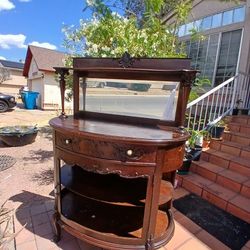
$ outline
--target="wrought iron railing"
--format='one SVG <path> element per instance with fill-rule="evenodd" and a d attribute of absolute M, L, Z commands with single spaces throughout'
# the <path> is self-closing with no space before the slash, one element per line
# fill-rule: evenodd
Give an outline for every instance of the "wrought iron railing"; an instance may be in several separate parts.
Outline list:
<path fill-rule="evenodd" d="M 205 130 L 209 127 L 215 124 L 228 114 L 232 114 L 232 111 L 237 105 L 244 109 L 250 109 L 250 75 L 241 72 L 234 76 L 212 89 L 195 100 L 189 103 L 187 107 L 187 112 L 186 127 L 191 130 Z"/>

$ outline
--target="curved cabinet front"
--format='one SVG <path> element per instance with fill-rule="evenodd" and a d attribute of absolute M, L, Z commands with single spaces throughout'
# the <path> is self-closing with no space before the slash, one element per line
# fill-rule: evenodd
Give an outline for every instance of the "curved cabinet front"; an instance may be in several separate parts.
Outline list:
<path fill-rule="evenodd" d="M 147 129 L 148 132 L 152 131 L 152 140 L 148 134 L 146 142 L 143 138 L 136 139 L 135 135 L 126 138 L 122 130 L 119 138 L 119 129 L 124 129 L 125 125 L 117 124 L 116 136 L 109 141 L 109 136 L 101 133 L 100 124 L 98 124 L 100 131 L 88 132 L 84 127 L 76 127 L 75 124 L 85 124 L 85 122 L 68 121 L 52 122 L 51 123 L 54 129 L 55 184 L 55 206 L 54 225 L 58 241 L 60 237 L 61 227 L 77 237 L 97 246 L 109 249 L 123 250 L 145 249 L 150 250 L 159 248 L 167 243 L 174 234 L 174 224 L 171 212 L 175 171 L 181 164 L 184 151 L 184 143 L 187 136 L 176 136 L 176 132 L 164 131 L 155 128 Z M 135 131 L 144 129 L 139 127 L 130 125 L 129 129 Z M 167 141 L 155 138 L 158 134 Z M 108 126 L 108 122 L 103 122 L 103 127 Z M 112 123 L 112 128 L 115 128 L 115 123 Z"/>

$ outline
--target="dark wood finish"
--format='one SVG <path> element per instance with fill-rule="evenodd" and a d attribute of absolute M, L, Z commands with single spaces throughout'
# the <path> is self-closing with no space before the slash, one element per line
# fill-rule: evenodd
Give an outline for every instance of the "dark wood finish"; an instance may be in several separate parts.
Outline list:
<path fill-rule="evenodd" d="M 60 227 L 79 238 L 99 247 L 117 250 L 132 250 L 141 249 L 151 250 L 159 248 L 170 240 L 174 232 L 174 224 L 171 212 L 175 171 L 181 166 L 184 152 L 184 144 L 189 135 L 182 128 L 188 95 L 195 75 L 195 71 L 190 70 L 190 62 L 185 59 L 160 59 L 132 58 L 127 54 L 121 59 L 75 58 L 73 63 L 74 93 L 74 115 L 68 117 L 62 116 L 51 120 L 50 124 L 54 130 L 55 186 L 55 205 L 54 224 L 56 236 L 56 240 L 60 240 Z M 86 84 L 82 81 L 86 77 L 117 79 L 176 81 L 181 82 L 180 87 L 175 120 L 172 121 L 89 112 L 85 111 Z M 79 111 L 79 92 L 80 76 L 83 86 L 83 111 Z M 69 69 L 62 68 L 56 71 L 67 73 Z M 61 87 L 63 94 L 64 90 L 63 83 Z"/>

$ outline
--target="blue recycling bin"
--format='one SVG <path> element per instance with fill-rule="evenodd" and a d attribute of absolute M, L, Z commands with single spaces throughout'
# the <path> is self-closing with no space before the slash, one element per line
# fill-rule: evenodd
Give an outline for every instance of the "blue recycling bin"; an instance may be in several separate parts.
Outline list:
<path fill-rule="evenodd" d="M 38 92 L 28 91 L 24 91 L 21 93 L 21 97 L 23 102 L 26 109 L 35 109 L 36 107 L 36 100 L 39 94 Z"/>

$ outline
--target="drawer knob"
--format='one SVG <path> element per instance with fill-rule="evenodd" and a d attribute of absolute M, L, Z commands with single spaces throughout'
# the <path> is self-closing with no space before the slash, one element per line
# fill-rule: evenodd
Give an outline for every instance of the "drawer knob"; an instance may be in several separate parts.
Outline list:
<path fill-rule="evenodd" d="M 128 156 L 132 156 L 133 154 L 133 150 L 129 149 L 130 150 L 126 150 L 128 151 L 126 152 Z"/>
<path fill-rule="evenodd" d="M 65 139 L 65 144 L 67 145 L 71 143 L 71 139 Z"/>

